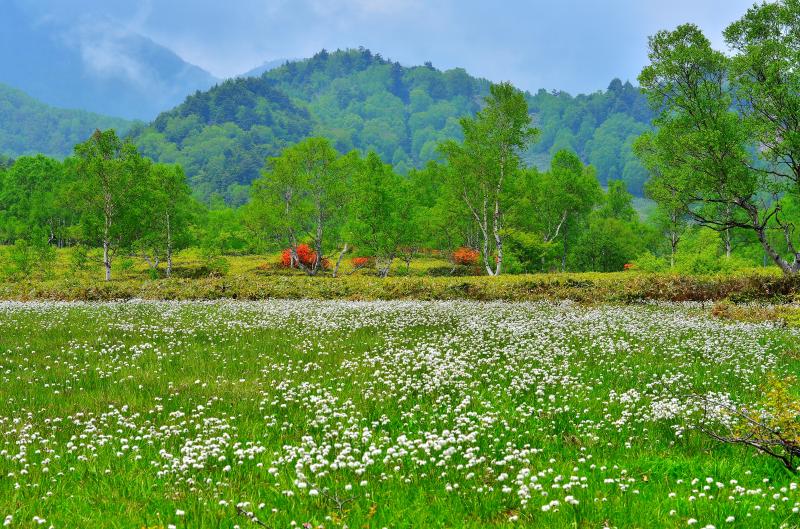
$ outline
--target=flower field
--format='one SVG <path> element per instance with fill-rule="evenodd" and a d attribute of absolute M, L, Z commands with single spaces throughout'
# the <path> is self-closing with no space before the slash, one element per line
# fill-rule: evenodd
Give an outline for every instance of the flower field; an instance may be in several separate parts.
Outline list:
<path fill-rule="evenodd" d="M 800 330 L 771 322 L 747 323 L 714 318 L 701 304 L 580 305 L 568 302 L 377 301 L 186 301 L 137 301 L 110 303 L 0 302 L 0 520 L 7 527 L 108 528 L 473 527 L 695 527 L 790 528 L 800 526 L 800 479 L 776 460 L 744 446 L 719 443 L 693 427 L 710 411 L 697 404 L 702 397 L 758 408 L 769 379 L 800 372 Z"/>

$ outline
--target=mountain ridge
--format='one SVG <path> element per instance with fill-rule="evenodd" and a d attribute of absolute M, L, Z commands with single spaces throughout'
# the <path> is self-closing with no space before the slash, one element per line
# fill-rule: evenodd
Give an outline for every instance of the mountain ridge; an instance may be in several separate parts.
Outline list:
<path fill-rule="evenodd" d="M 85 140 L 96 129 L 115 128 L 121 135 L 126 133 L 134 123 L 125 119 L 105 116 L 83 110 L 55 108 L 36 99 L 19 89 L 0 83 L 0 154 L 14 158 L 25 155 L 42 154 L 57 158 L 64 158 L 72 153 L 74 145 Z"/>
<path fill-rule="evenodd" d="M 217 192 L 233 203 L 241 203 L 246 198 L 246 186 L 257 177 L 266 157 L 277 155 L 282 148 L 311 134 L 328 137 L 340 151 L 373 149 L 402 173 L 437 158 L 437 146 L 441 140 L 460 137 L 459 118 L 477 112 L 491 82 L 471 76 L 462 68 L 439 71 L 429 63 L 419 66 L 402 66 L 364 48 L 330 51 L 324 50 L 305 60 L 286 62 L 255 77 L 240 77 L 224 81 L 205 91 L 198 91 L 145 126 L 135 126 L 130 134 L 143 153 L 159 161 L 182 163 L 198 195 L 208 198 Z M 526 93 L 534 121 L 542 130 L 541 138 L 528 153 L 529 160 L 542 167 L 559 148 L 573 149 L 587 162 L 597 164 L 601 182 L 622 178 L 635 193 L 640 194 L 646 173 L 630 150 L 634 138 L 650 127 L 651 114 L 645 98 L 632 84 L 615 79 L 604 92 L 574 96 L 562 92 L 541 90 L 534 94 Z"/>

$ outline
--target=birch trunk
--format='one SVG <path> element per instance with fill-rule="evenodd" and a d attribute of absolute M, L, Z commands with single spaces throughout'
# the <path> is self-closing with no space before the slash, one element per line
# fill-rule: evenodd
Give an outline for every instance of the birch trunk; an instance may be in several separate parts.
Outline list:
<path fill-rule="evenodd" d="M 172 248 L 171 229 L 170 216 L 167 212 L 166 219 L 166 224 L 167 246 L 166 250 L 167 256 L 167 262 L 166 275 L 168 278 L 171 277 L 172 269 Z"/>
<path fill-rule="evenodd" d="M 337 277 L 341 262 L 344 256 L 348 249 L 348 243 L 345 243 L 337 259 L 337 261 L 333 271 L 332 277 L 336 278 Z"/>
<path fill-rule="evenodd" d="M 111 267 L 110 244 L 109 236 L 110 230 L 110 220 L 107 215 L 104 224 L 103 249 L 103 260 L 105 271 L 105 280 L 110 282 L 111 276 Z"/>

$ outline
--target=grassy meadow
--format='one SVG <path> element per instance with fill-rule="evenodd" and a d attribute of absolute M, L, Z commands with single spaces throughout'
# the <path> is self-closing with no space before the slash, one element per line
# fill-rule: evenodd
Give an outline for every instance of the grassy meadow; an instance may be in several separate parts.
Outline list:
<path fill-rule="evenodd" d="M 602 528 L 687 527 L 791 528 L 800 525 L 800 480 L 777 461 L 748 448 L 717 443 L 691 427 L 698 412 L 694 395 L 715 395 L 743 405 L 758 407 L 769 379 L 800 372 L 800 330 L 765 317 L 753 322 L 724 316 L 699 303 L 581 304 L 571 302 L 375 301 L 274 300 L 264 301 L 138 301 L 103 303 L 1 302 L 0 313 L 0 518 L 9 527 L 175 528 L 548 527 Z"/>

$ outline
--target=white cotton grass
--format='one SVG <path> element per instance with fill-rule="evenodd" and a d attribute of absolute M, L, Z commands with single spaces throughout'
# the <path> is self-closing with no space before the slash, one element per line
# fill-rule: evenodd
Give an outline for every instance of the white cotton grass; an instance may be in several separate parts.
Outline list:
<path fill-rule="evenodd" d="M 766 373 L 780 368 L 779 355 L 798 332 L 766 324 L 732 323 L 708 318 L 699 304 L 653 304 L 630 306 L 586 306 L 564 303 L 375 302 L 279 301 L 263 302 L 10 303 L 0 301 L 0 332 L 26 332 L 30 335 L 0 355 L 0 383 L 12 388 L 0 413 L 0 468 L 29 511 L 21 511 L 27 525 L 58 524 L 59 480 L 74 484 L 91 468 L 104 486 L 133 475 L 146 487 L 162 486 L 175 500 L 161 515 L 177 527 L 209 512 L 241 525 L 302 526 L 312 519 L 312 505 L 326 512 L 374 511 L 375 524 L 394 522 L 382 505 L 422 490 L 445 501 L 478 501 L 495 517 L 524 526 L 539 517 L 551 525 L 613 505 L 658 500 L 664 507 L 657 524 L 721 527 L 747 518 L 763 525 L 798 514 L 799 486 L 781 473 L 765 476 L 763 459 L 743 459 L 736 464 L 745 471 L 695 472 L 681 469 L 677 478 L 652 474 L 636 458 L 692 458 L 693 464 L 708 456 L 682 451 L 687 428 L 703 410 L 685 389 L 691 387 L 722 402 L 748 402 Z M 43 352 L 32 344 L 37 333 L 64 334 L 56 350 Z M 92 408 L 82 400 L 97 388 L 111 396 Z M 91 335 L 69 332 L 78 323 L 95 326 Z M 0 497 L 0 509 L 16 514 L 18 506 Z M 3 526 L 13 526 L 15 517 L 8 514 Z"/>

